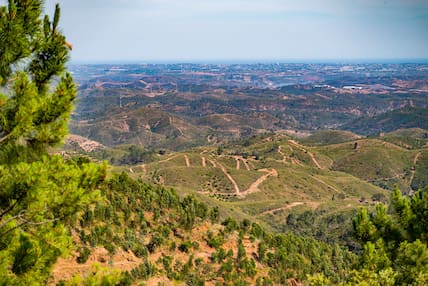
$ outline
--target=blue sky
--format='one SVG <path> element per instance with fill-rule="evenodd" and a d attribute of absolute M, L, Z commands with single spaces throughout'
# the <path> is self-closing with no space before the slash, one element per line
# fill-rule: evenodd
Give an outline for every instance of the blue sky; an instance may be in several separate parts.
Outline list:
<path fill-rule="evenodd" d="M 62 8 L 62 16 L 61 27 L 74 47 L 72 60 L 82 62 L 135 61 L 139 62 L 152 61 L 261 60 L 293 60 L 332 59 L 336 60 L 359 59 L 379 59 L 428 58 L 428 0 L 65 0 L 55 1 L 47 0 L 46 11 L 52 14 L 54 3 L 59 2 Z"/>

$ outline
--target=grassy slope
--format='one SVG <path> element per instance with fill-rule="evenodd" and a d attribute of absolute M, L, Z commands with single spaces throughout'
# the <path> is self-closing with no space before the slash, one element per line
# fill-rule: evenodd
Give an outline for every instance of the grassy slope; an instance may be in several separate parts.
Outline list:
<path fill-rule="evenodd" d="M 361 138 L 362 137 L 349 131 L 335 130 L 322 130 L 315 132 L 309 136 L 300 140 L 303 144 L 315 146 L 320 145 L 327 145 L 341 143 L 354 140 Z"/>
<path fill-rule="evenodd" d="M 427 184 L 426 172 L 427 148 L 418 148 L 425 140 L 409 149 L 389 142 L 389 138 L 396 138 L 401 142 L 410 142 L 405 138 L 423 137 L 424 131 L 415 132 L 411 131 L 403 131 L 387 134 L 381 138 L 368 138 L 349 141 L 343 143 L 319 146 L 306 146 L 283 135 L 264 135 L 230 143 L 219 148 L 213 147 L 201 147 L 182 152 L 153 155 L 152 163 L 113 167 L 113 172 L 128 172 L 132 177 L 174 188 L 182 195 L 193 194 L 211 207 L 219 206 L 225 216 L 232 216 L 239 219 L 250 218 L 254 219 L 269 229 L 282 230 L 290 213 L 301 214 L 308 210 L 315 210 L 325 217 L 339 213 L 351 213 L 362 205 L 375 204 L 370 200 L 374 194 L 382 193 L 386 198 L 395 183 L 404 191 L 409 191 L 411 180 L 413 188 L 418 188 Z M 335 133 L 340 139 L 332 138 L 333 141 L 343 139 L 343 132 Z M 419 135 L 411 137 L 408 132 Z M 241 192 L 237 195 L 236 187 Z"/>
<path fill-rule="evenodd" d="M 239 218 L 252 216 L 274 228 L 278 228 L 278 221 L 284 222 L 289 212 L 300 209 L 316 209 L 324 206 L 330 210 L 353 209 L 362 205 L 358 200 L 362 197 L 369 198 L 376 193 L 386 193 L 386 191 L 357 177 L 342 170 L 330 170 L 329 166 L 335 166 L 333 162 L 337 156 L 346 155 L 349 151 L 336 148 L 334 157 L 320 147 L 307 147 L 290 143 L 289 138 L 281 138 L 277 137 L 273 140 L 261 139 L 246 147 L 237 148 L 238 144 L 225 146 L 222 155 L 217 155 L 215 148 L 200 148 L 190 151 L 170 154 L 159 157 L 157 161 L 144 166 L 144 171 L 141 166 L 131 166 L 134 176 L 177 188 L 180 192 L 196 194 L 201 200 L 212 206 L 218 205 L 228 213 Z M 278 174 L 269 176 L 251 192 L 247 192 L 254 183 L 273 169 Z M 221 165 L 236 183 L 242 195 L 236 195 L 236 189 L 228 176 L 222 170 Z M 258 158 L 251 156 L 246 154 L 257 154 Z M 322 168 L 317 168 L 314 159 Z M 237 159 L 239 163 L 239 171 L 237 167 Z M 189 162 L 187 167 L 186 156 Z"/>
<path fill-rule="evenodd" d="M 413 165 L 413 161 L 419 150 L 409 150 L 391 143 L 375 139 L 362 139 L 360 140 L 327 146 L 319 148 L 319 152 L 333 159 L 333 164 L 332 169 L 348 173 L 379 186 L 390 189 L 396 184 L 403 190 L 410 190 L 411 169 Z M 357 144 L 357 148 L 354 149 L 355 144 Z M 421 152 L 426 152 L 423 148 Z"/>

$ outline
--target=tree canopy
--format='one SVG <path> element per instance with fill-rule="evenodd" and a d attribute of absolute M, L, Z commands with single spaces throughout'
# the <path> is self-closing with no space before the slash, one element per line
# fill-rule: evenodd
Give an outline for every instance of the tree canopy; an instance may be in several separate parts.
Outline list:
<path fill-rule="evenodd" d="M 52 147 L 60 143 L 67 133 L 67 122 L 71 114 L 77 91 L 71 75 L 66 70 L 66 63 L 69 58 L 70 46 L 59 28 L 60 8 L 57 4 L 52 21 L 46 14 L 43 18 L 43 0 L 9 0 L 6 6 L 0 6 L 0 209 L 0 285 L 32 285 L 45 284 L 50 274 L 50 269 L 60 255 L 67 253 L 67 249 L 71 248 L 71 240 L 67 225 L 82 207 L 96 199 L 98 186 L 105 176 L 105 165 L 97 165 L 74 159 L 65 159 L 60 155 L 51 154 Z"/>
<path fill-rule="evenodd" d="M 369 214 L 366 209 L 362 209 L 353 222 L 355 236 L 363 244 L 363 252 L 360 258 L 359 272 L 355 272 L 353 285 L 369 281 L 377 281 L 382 285 L 428 285 L 428 188 L 418 191 L 410 198 L 402 195 L 400 190 L 396 187 L 391 196 L 391 203 L 389 208 L 383 204 L 378 204 L 374 213 Z"/>

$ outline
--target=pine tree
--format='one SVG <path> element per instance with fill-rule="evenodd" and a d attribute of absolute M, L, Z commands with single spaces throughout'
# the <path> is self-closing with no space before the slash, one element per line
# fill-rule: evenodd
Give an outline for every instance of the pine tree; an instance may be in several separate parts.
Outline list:
<path fill-rule="evenodd" d="M 47 15 L 42 18 L 43 0 L 9 0 L 7 6 L 0 6 L 0 208 L 0 285 L 37 285 L 46 284 L 52 266 L 60 255 L 64 255 L 71 246 L 71 241 L 67 227 L 71 219 L 85 206 L 96 199 L 98 193 L 96 189 L 105 176 L 105 165 L 96 165 L 77 160 L 65 160 L 62 156 L 49 154 L 49 148 L 60 143 L 67 133 L 67 125 L 76 95 L 76 88 L 71 76 L 65 69 L 71 47 L 66 41 L 59 28 L 60 9 L 57 4 L 52 22 Z"/>
<path fill-rule="evenodd" d="M 403 196 L 397 187 L 391 195 L 391 203 L 388 209 L 384 204 L 378 204 L 374 213 L 369 214 L 366 209 L 362 209 L 353 221 L 355 236 L 363 246 L 363 252 L 360 258 L 360 270 L 354 272 L 350 285 L 367 285 L 375 281 L 379 285 L 427 285 L 428 281 L 428 188 L 416 192 L 412 198 Z"/>

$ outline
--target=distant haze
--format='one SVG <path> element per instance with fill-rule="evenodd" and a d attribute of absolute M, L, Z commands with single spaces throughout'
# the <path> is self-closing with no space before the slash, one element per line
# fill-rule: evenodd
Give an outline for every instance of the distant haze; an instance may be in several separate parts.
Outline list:
<path fill-rule="evenodd" d="M 52 15 L 54 2 L 60 2 L 62 9 L 61 27 L 73 45 L 72 59 L 79 62 L 146 61 L 175 61 L 292 60 L 398 59 L 428 59 L 428 0 L 226 0 L 62 0 L 58 1 L 48 0 L 46 4 L 46 11 Z"/>

